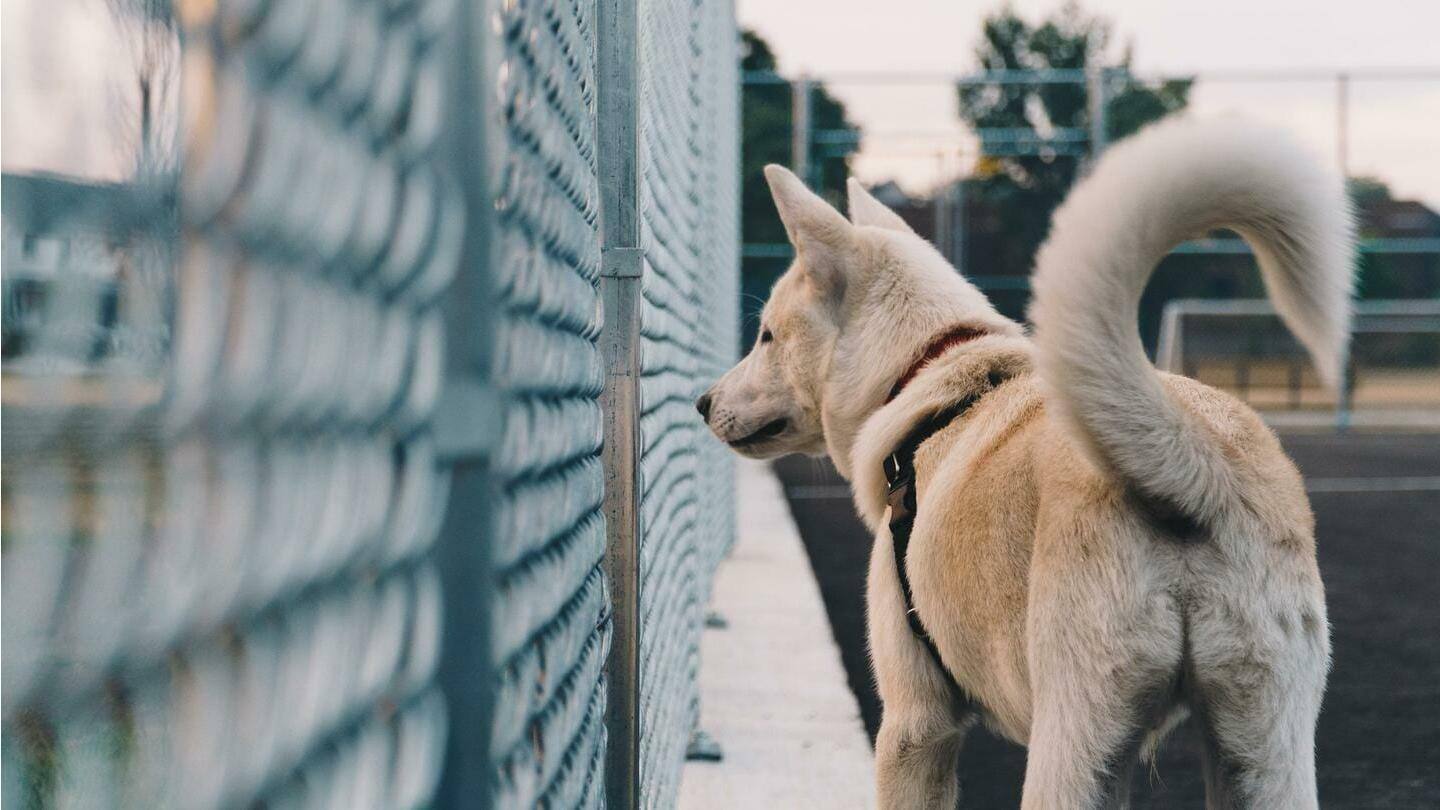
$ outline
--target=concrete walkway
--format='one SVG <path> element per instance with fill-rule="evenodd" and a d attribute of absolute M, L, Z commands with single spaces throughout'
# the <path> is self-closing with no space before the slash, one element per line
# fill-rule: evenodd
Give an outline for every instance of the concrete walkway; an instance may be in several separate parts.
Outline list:
<path fill-rule="evenodd" d="M 728 627 L 705 630 L 701 653 L 701 728 L 718 742 L 724 754 L 721 762 L 688 761 L 684 772 L 679 806 L 684 810 L 748 808 L 870 808 L 874 806 L 873 755 L 859 716 L 858 704 L 848 685 L 816 581 L 778 480 L 767 465 L 741 460 L 738 465 L 739 519 L 737 546 L 718 570 L 711 607 L 728 622 Z"/>

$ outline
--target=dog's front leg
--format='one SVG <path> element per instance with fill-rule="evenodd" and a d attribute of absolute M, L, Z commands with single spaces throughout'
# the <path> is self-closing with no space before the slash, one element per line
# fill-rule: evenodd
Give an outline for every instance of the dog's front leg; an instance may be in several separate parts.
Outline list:
<path fill-rule="evenodd" d="M 884 810 L 951 810 L 958 802 L 957 760 L 964 735 L 978 716 L 972 706 L 957 706 L 949 675 L 942 671 L 910 629 L 905 612 L 888 531 L 881 530 L 873 547 L 867 589 L 867 624 L 872 658 L 884 712 L 876 744 L 878 807 Z"/>

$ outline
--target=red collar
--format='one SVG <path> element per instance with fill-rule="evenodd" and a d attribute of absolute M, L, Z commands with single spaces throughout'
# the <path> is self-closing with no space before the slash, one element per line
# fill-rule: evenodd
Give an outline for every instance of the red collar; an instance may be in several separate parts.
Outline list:
<path fill-rule="evenodd" d="M 990 334 L 986 329 L 970 326 L 956 325 L 941 333 L 929 342 L 921 355 L 913 362 L 896 382 L 887 396 L 886 403 L 894 400 L 899 394 L 927 364 L 936 359 L 951 348 L 957 345 Z"/>

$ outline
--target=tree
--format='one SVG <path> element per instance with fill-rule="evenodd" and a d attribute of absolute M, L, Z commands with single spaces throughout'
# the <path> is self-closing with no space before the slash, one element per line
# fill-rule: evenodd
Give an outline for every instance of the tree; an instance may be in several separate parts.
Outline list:
<path fill-rule="evenodd" d="M 1082 156 L 1061 154 L 1058 149 L 1041 147 L 1032 154 L 996 153 L 985 155 L 977 165 L 977 178 L 965 187 L 972 206 L 984 209 L 988 220 L 1002 225 L 1004 233 L 989 241 L 976 234 L 987 249 L 977 258 L 984 266 L 975 272 L 986 275 L 1028 275 L 1035 251 L 1048 232 L 1050 216 L 1079 174 Z M 1108 22 L 1085 14 L 1072 3 L 1038 24 L 1031 24 L 1006 7 L 986 19 L 976 57 L 984 70 L 1082 70 L 1106 51 L 1112 33 Z M 1058 130 L 1089 131 L 1088 87 L 1080 83 L 963 85 L 958 88 L 960 116 L 983 135 L 987 129 L 1026 133 L 1039 140 Z M 1148 123 L 1186 107 L 1191 80 L 1148 83 L 1127 78 L 1110 90 L 1105 107 L 1107 138 L 1123 138 Z M 1117 64 L 1106 67 L 1128 68 L 1132 60 L 1129 47 Z"/>
<path fill-rule="evenodd" d="M 1388 185 L 1378 178 L 1361 176 L 1347 179 L 1347 190 L 1354 208 L 1359 235 L 1363 238 L 1432 238 L 1440 234 L 1440 215 L 1418 202 L 1396 199 Z M 1357 295 L 1363 299 L 1430 298 L 1440 296 L 1440 259 L 1432 254 L 1383 254 L 1369 253 L 1359 256 L 1357 275 Z"/>
<path fill-rule="evenodd" d="M 743 188 L 742 229 L 746 243 L 786 243 L 786 235 L 771 202 L 762 169 L 769 163 L 790 164 L 793 115 L 792 91 L 790 84 L 745 84 L 742 100 L 742 178 Z M 850 156 L 820 153 L 811 146 L 818 181 L 816 191 L 833 203 L 843 200 Z M 844 106 L 821 86 L 816 85 L 813 91 L 811 115 L 815 129 L 856 129 L 847 119 Z M 773 51 L 759 35 L 751 31 L 744 31 L 741 68 L 744 72 L 775 73 L 777 65 Z"/>
<path fill-rule="evenodd" d="M 742 98 L 742 242 L 753 245 L 785 245 L 788 240 L 770 197 L 762 168 L 769 163 L 790 164 L 793 113 L 791 85 L 782 83 L 744 84 Z M 756 315 L 773 282 L 788 265 L 788 258 L 749 257 L 742 261 L 742 345 L 747 345 L 754 337 Z M 837 206 L 843 200 L 849 169 L 849 155 L 818 151 L 812 146 L 812 158 L 818 193 Z M 812 95 L 811 119 L 816 129 L 856 129 L 847 119 L 844 105 L 817 84 Z M 763 39 L 752 31 L 743 32 L 741 71 L 775 73 L 777 65 L 774 53 Z"/>
<path fill-rule="evenodd" d="M 1389 203 L 1394 199 L 1389 185 L 1379 178 L 1367 176 L 1347 177 L 1346 186 L 1347 193 L 1360 216 L 1361 221 L 1359 224 L 1362 231 L 1375 229 L 1374 223 L 1366 221 L 1364 213 L 1376 207 Z"/>

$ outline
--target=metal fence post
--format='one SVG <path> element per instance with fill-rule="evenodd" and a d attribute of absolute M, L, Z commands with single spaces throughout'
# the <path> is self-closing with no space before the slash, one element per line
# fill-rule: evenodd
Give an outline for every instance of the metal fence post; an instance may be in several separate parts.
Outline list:
<path fill-rule="evenodd" d="M 951 203 L 953 211 L 953 221 L 951 231 L 950 259 L 955 268 L 963 273 L 969 270 L 965 257 L 966 245 L 966 231 L 968 224 L 966 216 L 965 180 L 964 176 L 956 178 L 955 182 L 949 187 L 952 193 Z"/>
<path fill-rule="evenodd" d="M 1342 369 L 1340 378 L 1337 382 L 1338 388 L 1336 398 L 1335 423 L 1335 429 L 1337 433 L 1343 433 L 1349 430 L 1351 425 L 1353 408 L 1353 397 L 1356 372 L 1353 355 L 1348 355 Z"/>
<path fill-rule="evenodd" d="M 450 722 L 433 806 L 440 808 L 490 808 L 496 788 L 490 747 L 495 691 L 488 677 L 496 665 L 491 654 L 491 617 L 484 604 L 495 592 L 494 567 L 488 535 L 496 515 L 495 480 L 492 454 L 501 429 L 500 396 L 494 387 L 489 360 L 498 307 L 490 276 L 495 244 L 490 175 L 499 168 L 472 156 L 486 153 L 488 109 L 466 103 L 447 106 L 442 148 L 447 167 L 457 181 L 466 210 L 467 228 L 460 260 L 462 266 L 443 304 L 447 324 L 446 379 L 436 413 L 437 452 L 451 473 L 451 494 L 437 540 L 435 554 L 442 584 L 444 637 L 437 676 L 445 696 Z M 441 45 L 446 49 L 446 82 L 452 98 L 478 99 L 496 76 L 497 48 L 486 37 L 490 27 L 488 16 L 470 4 L 457 4 Z"/>
<path fill-rule="evenodd" d="M 953 262 L 951 251 L 951 229 L 952 221 L 950 204 L 951 200 L 950 182 L 946 178 L 946 152 L 942 150 L 936 154 L 936 166 L 940 184 L 934 194 L 933 214 L 934 226 L 934 244 L 944 257 Z"/>
<path fill-rule="evenodd" d="M 1342 179 L 1349 179 L 1349 74 L 1342 72 L 1336 75 L 1337 152 L 1338 156 L 1338 166 Z"/>
<path fill-rule="evenodd" d="M 794 173 L 808 185 L 813 185 L 811 174 L 811 145 L 813 125 L 812 119 L 813 99 L 813 81 L 802 75 L 792 83 L 792 166 Z"/>
<path fill-rule="evenodd" d="M 599 344 L 606 374 L 601 399 L 605 436 L 602 456 L 605 478 L 603 508 L 607 525 L 606 563 L 613 609 L 613 640 L 608 664 L 606 789 L 607 805 L 614 810 L 628 810 L 639 807 L 639 744 L 640 470 L 640 350 L 641 286 L 644 258 L 640 244 L 638 110 L 637 0 L 600 0 L 597 11 L 597 130 L 602 258 L 600 287 L 605 316 Z"/>
<path fill-rule="evenodd" d="M 1086 82 L 1089 125 L 1090 154 L 1088 161 L 1089 167 L 1093 167 L 1107 146 L 1108 140 L 1107 118 L 1108 96 L 1108 70 L 1100 63 L 1098 53 L 1091 55 L 1090 63 L 1086 69 Z"/>

